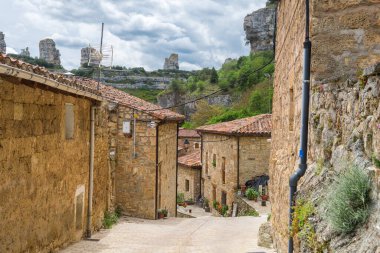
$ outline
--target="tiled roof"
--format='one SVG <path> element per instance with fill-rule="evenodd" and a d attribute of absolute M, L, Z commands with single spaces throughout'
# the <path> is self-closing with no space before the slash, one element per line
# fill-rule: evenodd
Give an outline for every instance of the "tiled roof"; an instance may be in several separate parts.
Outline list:
<path fill-rule="evenodd" d="M 179 157 L 178 160 L 178 164 L 185 166 L 194 168 L 199 167 L 201 167 L 201 158 L 200 151 L 196 151 L 194 152 L 184 156 Z"/>
<path fill-rule="evenodd" d="M 197 128 L 198 132 L 212 133 L 230 135 L 244 135 L 255 136 L 270 135 L 272 129 L 271 114 L 263 114 L 259 115 L 245 118 L 211 125 L 208 125 Z"/>
<path fill-rule="evenodd" d="M 50 72 L 46 68 L 30 64 L 17 59 L 15 59 L 0 53 L 0 64 L 6 65 L 13 68 L 21 70 L 28 73 L 32 73 L 43 78 L 49 79 L 59 83 L 65 86 L 69 87 L 85 92 L 91 93 L 96 95 L 100 95 L 100 92 L 95 89 L 89 87 L 85 85 L 79 81 L 75 79 L 65 77 L 64 75 Z M 13 76 L 20 73 L 10 72 L 5 74 Z"/>
<path fill-rule="evenodd" d="M 45 68 L 29 64 L 17 59 L 12 58 L 0 53 L 0 64 L 6 65 L 13 68 L 22 70 L 26 73 L 32 73 L 39 76 L 44 79 L 52 80 L 64 86 L 72 88 L 72 90 L 68 90 L 69 93 L 78 90 L 84 92 L 93 94 L 97 96 L 101 96 L 106 99 L 140 111 L 144 111 L 150 115 L 161 120 L 168 120 L 179 121 L 184 119 L 184 116 L 167 109 L 163 109 L 158 106 L 136 97 L 130 95 L 118 89 L 100 83 L 99 90 L 97 90 L 98 82 L 92 79 L 75 77 L 65 77 L 64 75 L 50 72 Z M 14 75 L 17 73 L 10 72 L 6 75 Z M 37 80 L 31 79 L 37 82 Z"/>
<path fill-rule="evenodd" d="M 161 120 L 165 120 L 180 121 L 185 119 L 184 115 L 179 114 L 168 109 L 163 109 L 159 106 L 148 102 L 142 99 L 132 96 L 127 93 L 113 87 L 99 83 L 99 90 L 104 98 L 118 103 L 125 106 L 141 111 L 143 111 Z M 97 89 L 98 82 L 92 79 L 85 78 L 81 78 L 81 81 L 85 83 L 87 86 Z M 75 79 L 79 79 L 78 77 Z"/>
<path fill-rule="evenodd" d="M 181 128 L 179 130 L 179 135 L 178 135 L 179 137 L 188 138 L 200 138 L 200 136 L 196 130 L 189 129 L 185 129 Z"/>

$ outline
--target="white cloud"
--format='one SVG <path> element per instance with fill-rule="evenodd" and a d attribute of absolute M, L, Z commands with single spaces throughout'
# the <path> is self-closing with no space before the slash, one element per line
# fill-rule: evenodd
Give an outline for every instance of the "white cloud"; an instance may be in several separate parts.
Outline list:
<path fill-rule="evenodd" d="M 62 64 L 69 69 L 78 67 L 80 59 L 80 48 L 88 44 L 99 44 L 101 22 L 105 22 L 104 42 L 114 46 L 114 64 L 132 67 L 141 66 L 151 70 L 162 67 L 164 59 L 172 53 L 178 53 L 180 58 L 180 68 L 185 69 L 219 66 L 229 57 L 235 57 L 248 54 L 250 48 L 244 45 L 243 19 L 245 15 L 265 5 L 265 0 L 240 0 L 230 1 L 194 0 L 190 1 L 186 0 L 76 0 L 15 0 L 11 2 L 7 0 L 0 0 L 0 6 L 8 6 L 7 11 L 0 16 L 0 31 L 5 32 L 7 45 L 18 50 L 29 46 L 32 56 L 38 56 L 38 41 L 45 37 L 53 37 L 61 54 Z"/>

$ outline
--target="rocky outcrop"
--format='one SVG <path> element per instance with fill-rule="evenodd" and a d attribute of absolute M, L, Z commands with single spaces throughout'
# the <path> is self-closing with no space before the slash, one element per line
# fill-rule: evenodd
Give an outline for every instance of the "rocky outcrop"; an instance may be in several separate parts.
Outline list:
<path fill-rule="evenodd" d="M 4 40 L 5 36 L 3 32 L 0 32 L 0 53 L 4 53 L 5 55 L 6 51 L 6 47 L 5 38 Z"/>
<path fill-rule="evenodd" d="M 178 58 L 178 54 L 171 54 L 169 58 L 165 58 L 165 60 L 163 68 L 165 70 L 178 70 L 179 68 Z"/>
<path fill-rule="evenodd" d="M 39 43 L 40 59 L 42 59 L 51 64 L 57 65 L 57 66 L 61 65 L 60 57 L 60 53 L 59 50 L 56 49 L 56 45 L 54 41 L 52 39 L 48 38 L 40 41 Z"/>
<path fill-rule="evenodd" d="M 80 62 L 81 66 L 88 65 L 99 65 L 101 58 L 101 56 L 99 52 L 94 48 L 89 46 L 81 49 L 81 58 Z"/>
<path fill-rule="evenodd" d="M 27 46 L 25 49 L 21 49 L 21 51 L 20 55 L 23 56 L 30 57 L 30 54 L 29 49 Z"/>
<path fill-rule="evenodd" d="M 269 50 L 273 50 L 273 43 L 275 23 L 275 8 L 272 4 L 268 3 L 266 8 L 262 8 L 247 15 L 244 19 L 244 29 L 246 36 L 247 43 L 250 43 L 251 52 L 255 52 Z"/>

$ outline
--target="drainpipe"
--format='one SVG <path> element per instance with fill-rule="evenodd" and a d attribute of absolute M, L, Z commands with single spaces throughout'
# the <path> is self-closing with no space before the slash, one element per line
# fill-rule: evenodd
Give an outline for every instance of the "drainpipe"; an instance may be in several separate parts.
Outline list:
<path fill-rule="evenodd" d="M 200 196 L 203 197 L 205 196 L 202 196 L 202 181 L 203 167 L 203 163 L 204 165 L 203 160 L 203 139 L 202 135 L 200 135 L 201 141 L 201 146 L 200 157 L 201 163 L 200 178 Z M 204 185 L 203 186 L 204 188 Z"/>
<path fill-rule="evenodd" d="M 296 172 L 292 174 L 289 181 L 290 191 L 289 227 L 292 228 L 293 215 L 295 203 L 295 195 L 297 191 L 297 185 L 299 180 L 305 173 L 307 169 L 307 155 L 308 133 L 309 109 L 310 85 L 310 76 L 311 54 L 311 42 L 309 38 L 309 0 L 305 0 L 305 14 L 306 18 L 305 27 L 304 55 L 303 83 L 302 96 L 302 104 L 301 127 L 300 145 L 301 147 L 299 152 L 300 162 L 299 167 Z M 293 252 L 293 239 L 290 235 L 288 246 L 288 252 L 291 253 Z"/>
<path fill-rule="evenodd" d="M 240 176 L 239 178 L 240 170 L 240 138 L 241 137 L 237 136 L 237 191 L 240 187 Z"/>
<path fill-rule="evenodd" d="M 176 191 L 175 196 L 175 217 L 177 217 L 177 197 L 178 191 L 177 193 L 178 189 L 178 144 L 179 128 L 179 124 L 177 121 L 177 127 L 176 144 L 176 182 L 175 186 Z"/>
<path fill-rule="evenodd" d="M 158 182 L 159 184 L 158 180 L 159 158 L 159 127 L 160 123 L 158 123 L 156 127 L 156 165 L 155 182 L 155 210 L 154 208 L 155 214 L 155 219 L 159 218 L 158 217 Z"/>
<path fill-rule="evenodd" d="M 91 230 L 92 222 L 91 224 L 92 212 L 92 207 L 93 187 L 93 181 L 94 161 L 94 149 L 95 129 L 95 106 L 91 106 L 90 123 L 90 157 L 89 178 L 89 182 L 88 199 L 87 220 L 87 238 L 91 238 Z"/>

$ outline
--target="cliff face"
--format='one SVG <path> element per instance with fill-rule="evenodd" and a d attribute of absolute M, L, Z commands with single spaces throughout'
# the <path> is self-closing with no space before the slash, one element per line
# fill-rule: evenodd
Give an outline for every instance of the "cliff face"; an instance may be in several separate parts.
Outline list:
<path fill-rule="evenodd" d="M 5 55 L 6 51 L 6 44 L 4 38 L 5 36 L 3 32 L 0 32 L 0 53 L 4 53 Z"/>
<path fill-rule="evenodd" d="M 47 62 L 55 65 L 59 65 L 61 64 L 60 57 L 60 52 L 56 48 L 55 42 L 51 39 L 46 39 L 42 40 L 39 42 L 40 58 L 45 60 Z"/>
<path fill-rule="evenodd" d="M 246 36 L 247 44 L 249 41 L 251 48 L 251 52 L 263 51 L 268 50 L 273 50 L 273 38 L 275 23 L 275 7 L 269 4 L 266 8 L 262 8 L 247 15 L 244 19 L 244 31 L 246 32 Z"/>
<path fill-rule="evenodd" d="M 178 54 L 171 54 L 169 58 L 165 58 L 165 60 L 163 68 L 165 70 L 177 70 L 179 69 Z"/>

